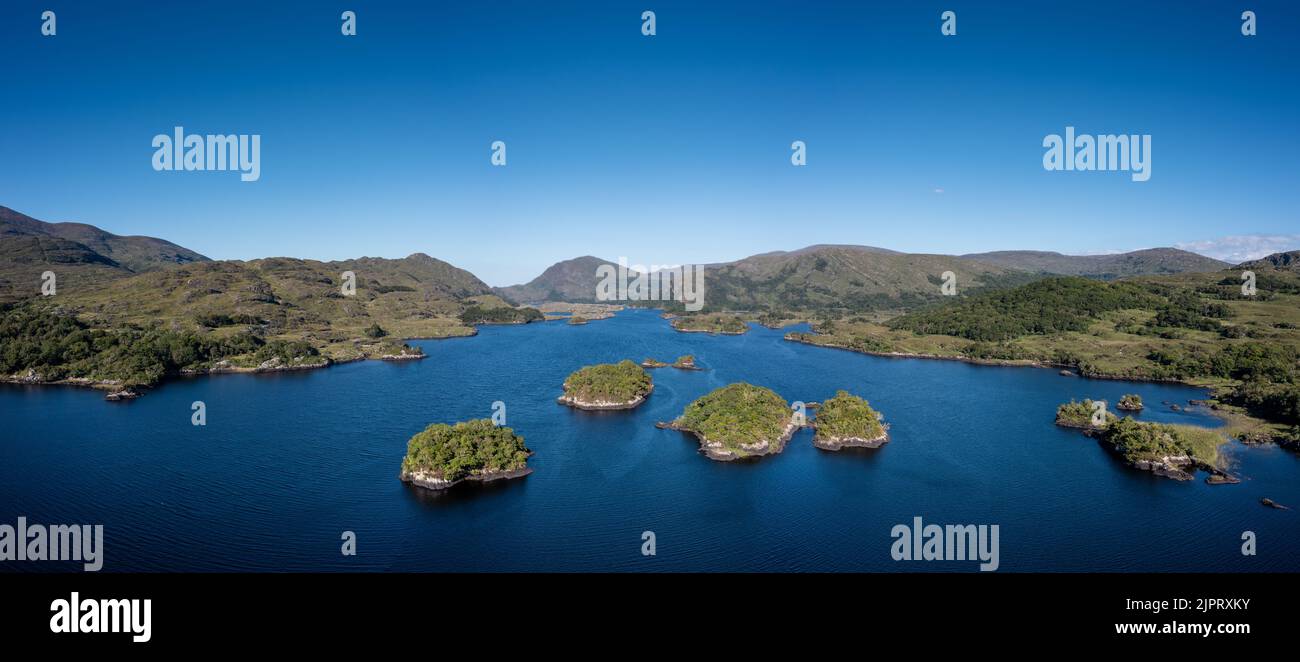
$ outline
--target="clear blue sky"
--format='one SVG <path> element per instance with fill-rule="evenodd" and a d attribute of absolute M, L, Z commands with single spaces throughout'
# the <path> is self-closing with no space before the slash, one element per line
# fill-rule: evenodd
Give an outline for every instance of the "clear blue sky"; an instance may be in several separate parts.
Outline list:
<path fill-rule="evenodd" d="M 401 256 L 422 251 L 472 271 L 494 286 L 526 281 L 555 261 L 585 254 L 649 263 L 711 262 L 816 243 L 860 243 L 907 251 L 959 253 L 1024 247 L 1086 254 L 1259 234 L 1295 236 L 1300 175 L 1300 8 L 1291 1 L 1079 2 L 1053 1 L 737 2 L 598 1 L 586 2 L 86 2 L 5 0 L 0 12 L 0 203 L 46 221 L 79 220 L 122 234 L 158 235 L 216 258 Z M 198 133 L 261 134 L 261 181 L 243 184 L 237 174 L 153 172 L 151 138 L 177 125 Z M 1136 184 L 1124 173 L 1044 172 L 1041 141 L 1068 125 L 1083 133 L 1150 133 L 1153 144 L 1152 178 Z M 1241 37 L 1239 14 L 1248 7 L 1258 13 L 1259 35 Z M 958 36 L 941 37 L 939 14 L 947 8 L 958 12 Z M 796 169 L 788 160 L 793 139 L 808 143 L 808 166 Z M 491 141 L 507 141 L 508 167 L 489 165 Z M 58 12 L 57 37 L 38 34 L 44 9 Z M 339 13 L 357 11 L 358 36 L 341 36 Z M 658 35 L 642 37 L 640 13 L 656 10 Z"/>

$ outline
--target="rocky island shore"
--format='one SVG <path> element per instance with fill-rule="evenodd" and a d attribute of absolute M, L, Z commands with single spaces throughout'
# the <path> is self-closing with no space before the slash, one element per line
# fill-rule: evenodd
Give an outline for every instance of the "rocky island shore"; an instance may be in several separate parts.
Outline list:
<path fill-rule="evenodd" d="M 650 358 L 644 359 L 641 363 L 642 368 L 654 368 L 671 367 L 683 370 L 704 370 L 695 364 L 695 359 L 693 355 L 684 355 L 677 358 L 675 362 L 669 363 Z"/>
<path fill-rule="evenodd" d="M 532 470 L 527 465 L 527 460 L 533 453 L 524 446 L 524 439 L 509 428 L 495 426 L 489 419 L 476 419 L 451 425 L 434 423 L 409 439 L 407 453 L 402 463 L 399 479 L 403 482 L 431 490 L 445 490 L 465 481 L 484 482 L 517 478 L 528 475 Z"/>
<path fill-rule="evenodd" d="M 721 335 L 740 335 L 748 332 L 748 326 L 741 318 L 733 315 L 719 314 L 702 314 L 698 315 L 689 315 L 670 318 L 672 328 L 680 332 L 691 333 L 705 333 Z"/>

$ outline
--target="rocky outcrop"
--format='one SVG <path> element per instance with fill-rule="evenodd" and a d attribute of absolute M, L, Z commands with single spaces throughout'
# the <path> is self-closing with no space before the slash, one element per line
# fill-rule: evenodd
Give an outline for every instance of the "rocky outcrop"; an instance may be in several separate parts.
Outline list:
<path fill-rule="evenodd" d="M 403 482 L 431 490 L 444 490 L 466 481 L 484 483 L 523 477 L 533 472 L 531 468 L 525 467 L 520 469 L 501 471 L 492 471 L 472 474 L 462 479 L 452 481 L 443 479 L 442 477 L 431 472 L 416 471 L 412 472 L 402 471 L 399 475 L 399 479 Z"/>
<path fill-rule="evenodd" d="M 820 438 L 814 436 L 813 445 L 820 449 L 831 451 L 837 451 L 847 447 L 878 448 L 888 442 L 888 431 L 886 425 L 882 425 L 882 430 L 880 434 L 873 438 L 847 437 L 834 437 Z"/>
<path fill-rule="evenodd" d="M 690 433 L 696 437 L 700 445 L 700 451 L 710 459 L 718 461 L 729 461 L 773 455 L 781 453 L 793 435 L 800 427 L 792 419 L 777 439 L 769 440 L 762 439 L 739 445 L 738 450 L 734 450 L 719 442 L 710 440 L 703 435 L 695 431 L 679 425 L 674 422 L 660 422 L 655 425 L 661 429 L 670 429 Z"/>
<path fill-rule="evenodd" d="M 603 401 L 599 400 L 593 401 L 583 400 L 575 396 L 563 395 L 557 398 L 557 403 L 583 410 L 597 411 L 602 410 L 622 410 L 635 408 L 647 400 L 655 386 L 651 385 L 645 392 L 628 401 Z"/>

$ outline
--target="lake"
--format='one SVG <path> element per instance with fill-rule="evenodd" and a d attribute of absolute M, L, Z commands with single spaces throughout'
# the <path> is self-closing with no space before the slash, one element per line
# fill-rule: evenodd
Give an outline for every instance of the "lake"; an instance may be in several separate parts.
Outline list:
<path fill-rule="evenodd" d="M 978 366 L 949 361 L 881 358 L 787 342 L 778 331 L 755 327 L 743 337 L 677 333 L 653 311 L 625 311 L 613 318 L 575 327 L 562 322 L 482 328 L 476 337 L 418 342 L 429 358 L 408 363 L 359 362 L 299 373 L 212 376 L 171 380 L 134 402 L 110 403 L 94 390 L 52 386 L 0 388 L 0 523 L 104 524 L 104 571 L 538 571 L 976 571 L 976 562 L 899 562 L 890 558 L 891 528 L 919 516 L 927 523 L 1000 525 L 1000 571 L 1300 571 L 1300 532 L 1295 513 L 1261 507 L 1260 497 L 1300 506 L 1300 456 L 1276 447 L 1225 446 L 1243 483 L 1219 486 L 1170 480 L 1129 468 L 1092 438 L 1052 425 L 1056 406 L 1066 400 L 1140 394 L 1149 406 L 1138 419 L 1218 426 L 1217 420 L 1199 411 L 1175 412 L 1166 405 L 1203 397 L 1205 391 L 1184 386 L 1068 378 L 1047 369 Z M 809 429 L 798 432 L 782 454 L 734 464 L 711 461 L 699 453 L 693 437 L 653 427 L 707 391 L 737 380 L 771 388 L 788 400 L 821 401 L 843 388 L 868 399 L 890 425 L 891 442 L 881 448 L 827 452 L 813 448 Z M 491 416 L 493 401 L 505 402 L 508 422 L 535 453 L 528 478 L 431 494 L 397 479 L 408 437 L 432 423 Z M 581 412 L 554 403 L 566 375 L 585 364 L 651 357 L 667 361 L 689 352 L 705 371 L 653 370 L 655 389 L 646 404 L 629 412 Z M 9 563 L 3 571 L 80 569 L 80 563 Z M 190 425 L 193 401 L 207 403 L 207 426 Z M 1242 531 L 1256 532 L 1258 555 L 1241 555 Z M 343 531 L 355 531 L 357 555 L 340 554 Z M 641 555 L 644 531 L 655 532 L 656 555 Z"/>

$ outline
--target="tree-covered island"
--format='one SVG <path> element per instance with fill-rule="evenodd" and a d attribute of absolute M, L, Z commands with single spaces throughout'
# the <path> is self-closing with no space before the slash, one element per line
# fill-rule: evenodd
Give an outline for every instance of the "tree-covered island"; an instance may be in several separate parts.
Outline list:
<path fill-rule="evenodd" d="M 693 433 L 699 441 L 701 451 L 712 460 L 727 461 L 779 453 L 798 427 L 787 402 L 772 390 L 741 382 L 719 388 L 690 403 L 678 419 L 659 426 Z"/>
<path fill-rule="evenodd" d="M 874 410 L 865 399 L 840 389 L 835 396 L 821 403 L 813 423 L 815 430 L 813 443 L 818 448 L 835 451 L 845 447 L 856 447 L 877 448 L 888 441 L 887 427 L 881 422 L 879 413 Z"/>
<path fill-rule="evenodd" d="M 748 326 L 739 316 L 724 314 L 699 314 L 676 317 L 672 319 L 671 324 L 674 329 L 681 332 L 692 332 L 729 335 L 739 335 L 748 332 Z"/>
<path fill-rule="evenodd" d="M 630 360 L 624 360 L 614 364 L 601 364 L 583 367 L 568 376 L 563 384 L 564 394 L 557 399 L 559 403 L 585 410 L 600 410 L 631 409 L 644 402 L 653 389 L 652 379 L 644 369 Z"/>
<path fill-rule="evenodd" d="M 476 419 L 451 425 L 433 424 L 410 438 L 399 477 L 404 482 L 435 490 L 445 489 L 463 481 L 488 481 L 521 477 L 532 472 L 526 465 L 531 451 L 525 447 L 523 437 L 515 434 L 511 428 L 495 426 L 489 419 Z"/>

